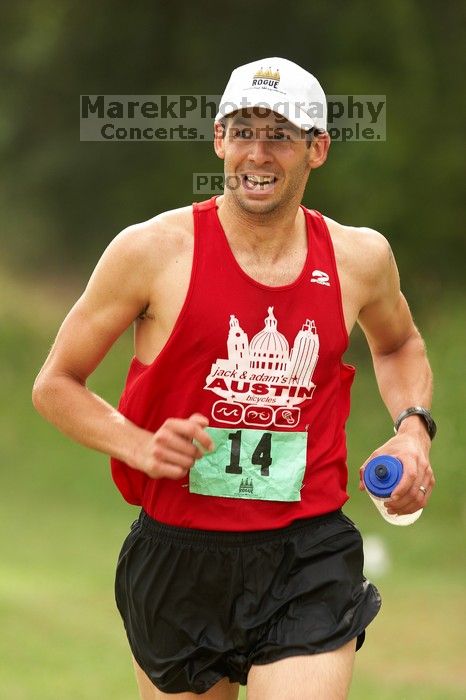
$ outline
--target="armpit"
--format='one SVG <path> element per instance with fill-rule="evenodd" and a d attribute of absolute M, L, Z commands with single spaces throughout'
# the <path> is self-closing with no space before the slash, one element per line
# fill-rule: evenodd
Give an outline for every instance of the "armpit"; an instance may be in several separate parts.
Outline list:
<path fill-rule="evenodd" d="M 147 304 L 140 312 L 137 316 L 135 320 L 154 320 L 154 316 L 152 312 L 150 310 L 150 304 Z"/>

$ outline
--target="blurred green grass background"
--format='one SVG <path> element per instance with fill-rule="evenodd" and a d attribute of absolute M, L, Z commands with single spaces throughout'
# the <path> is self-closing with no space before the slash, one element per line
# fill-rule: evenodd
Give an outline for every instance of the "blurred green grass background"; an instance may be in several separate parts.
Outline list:
<path fill-rule="evenodd" d="M 63 316 L 78 292 L 60 279 L 39 285 L 24 279 L 15 281 L 1 272 L 0 337 L 2 377 L 1 412 L 2 476 L 2 509 L 0 585 L 0 696 L 9 700 L 100 700 L 129 700 L 137 697 L 124 631 L 113 601 L 113 574 L 119 548 L 137 511 L 124 503 L 111 483 L 106 457 L 73 444 L 35 414 L 30 401 L 30 388 Z M 441 298 L 418 322 L 426 340 L 436 377 L 435 413 L 440 429 L 431 454 L 437 478 L 436 492 L 420 521 L 408 529 L 385 524 L 365 494 L 357 490 L 358 468 L 367 455 L 391 433 L 391 422 L 380 401 L 362 336 L 357 331 L 347 360 L 358 363 L 351 418 L 348 425 L 351 499 L 345 510 L 367 536 L 379 536 L 388 552 L 390 567 L 386 574 L 372 577 L 383 595 L 382 612 L 368 630 L 366 643 L 357 656 L 351 700 L 459 700 L 466 696 L 466 649 L 465 542 L 466 507 L 463 498 L 466 482 L 461 446 L 464 399 L 463 358 L 465 333 L 460 297 Z M 130 331 L 115 346 L 89 384 L 111 402 L 117 402 L 133 347 Z"/>
<path fill-rule="evenodd" d="M 391 422 L 380 400 L 363 340 L 357 331 L 348 358 L 358 365 L 349 430 L 350 501 L 345 510 L 359 525 L 368 542 L 377 536 L 389 555 L 390 569 L 372 576 L 383 596 L 383 610 L 368 631 L 367 643 L 358 654 L 351 700 L 446 700 L 466 697 L 465 523 L 462 413 L 465 405 L 463 370 L 464 340 L 464 158 L 462 151 L 465 92 L 458 89 L 458 77 L 464 72 L 464 3 L 428 0 L 330 1 L 248 3 L 246 13 L 238 4 L 198 3 L 181 0 L 176 5 L 148 0 L 131 3 L 103 0 L 90 6 L 73 0 L 34 0 L 28 3 L 0 3 L 0 218 L 3 237 L 0 271 L 0 444 L 1 448 L 0 681 L 0 700 L 130 700 L 137 697 L 124 631 L 113 602 L 114 566 L 121 544 L 137 512 L 123 502 L 110 480 L 107 458 L 71 443 L 34 413 L 30 399 L 31 385 L 61 321 L 99 255 L 117 229 L 193 200 L 193 173 L 219 173 L 222 168 L 210 145 L 203 143 L 92 143 L 79 141 L 78 95 L 220 95 L 233 67 L 269 55 L 283 55 L 315 73 L 329 95 L 387 96 L 387 140 L 379 143 L 333 143 L 329 161 L 310 182 L 304 202 L 342 222 L 373 227 L 388 234 L 415 317 L 427 341 L 436 378 L 435 413 L 440 429 L 431 454 L 438 481 L 435 495 L 420 521 L 408 529 L 390 527 L 382 520 L 365 494 L 357 491 L 358 467 L 373 449 L 391 434 Z M 114 403 L 118 399 L 132 350 L 128 331 L 93 377 L 90 386 Z"/>

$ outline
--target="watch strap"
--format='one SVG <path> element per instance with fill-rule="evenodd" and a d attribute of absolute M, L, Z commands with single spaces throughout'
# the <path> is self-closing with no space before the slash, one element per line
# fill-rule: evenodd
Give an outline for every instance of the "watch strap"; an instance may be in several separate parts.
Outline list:
<path fill-rule="evenodd" d="M 420 406 L 414 406 L 408 408 L 401 412 L 395 421 L 394 426 L 394 431 L 396 434 L 403 420 L 412 415 L 418 415 L 423 418 L 428 433 L 431 440 L 435 437 L 437 430 L 436 424 L 429 410 Z"/>

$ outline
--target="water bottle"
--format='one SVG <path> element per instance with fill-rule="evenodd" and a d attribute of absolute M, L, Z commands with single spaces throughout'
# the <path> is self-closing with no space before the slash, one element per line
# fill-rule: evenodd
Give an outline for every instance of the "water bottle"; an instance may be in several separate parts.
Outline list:
<path fill-rule="evenodd" d="M 364 470 L 363 477 L 365 486 L 371 499 L 385 520 L 390 523 L 401 526 L 409 525 L 416 521 L 422 513 L 422 508 L 411 514 L 389 514 L 383 502 L 390 497 L 392 492 L 395 488 L 401 479 L 403 471 L 403 466 L 401 461 L 397 458 L 390 455 L 381 455 L 368 462 Z"/>

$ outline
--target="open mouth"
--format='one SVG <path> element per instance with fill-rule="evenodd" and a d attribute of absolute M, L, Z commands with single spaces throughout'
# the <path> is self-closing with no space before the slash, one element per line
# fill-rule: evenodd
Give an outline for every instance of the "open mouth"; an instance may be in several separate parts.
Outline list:
<path fill-rule="evenodd" d="M 269 192 L 273 190 L 275 183 L 278 179 L 273 175 L 264 175 L 248 174 L 244 174 L 242 177 L 243 187 L 249 191 L 262 192 Z"/>

